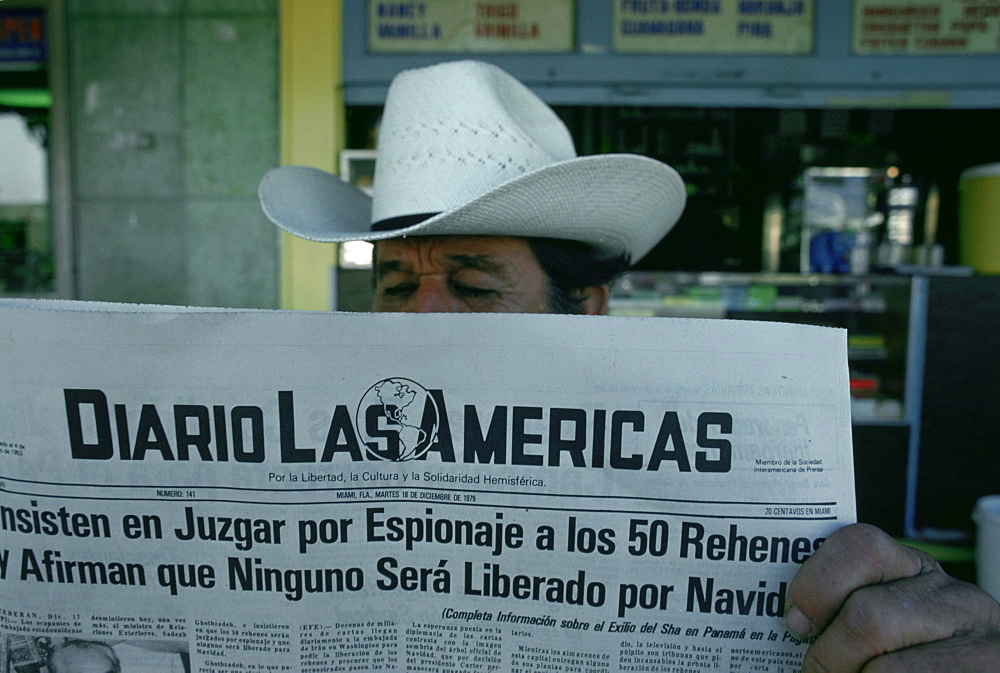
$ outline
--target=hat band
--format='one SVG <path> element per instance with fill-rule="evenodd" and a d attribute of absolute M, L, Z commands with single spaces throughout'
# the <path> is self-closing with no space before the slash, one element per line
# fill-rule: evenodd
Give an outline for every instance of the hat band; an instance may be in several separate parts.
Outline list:
<path fill-rule="evenodd" d="M 372 223 L 371 228 L 372 231 L 389 231 L 402 229 L 425 221 L 439 214 L 436 211 L 431 213 L 415 214 L 399 216 L 385 219 Z"/>

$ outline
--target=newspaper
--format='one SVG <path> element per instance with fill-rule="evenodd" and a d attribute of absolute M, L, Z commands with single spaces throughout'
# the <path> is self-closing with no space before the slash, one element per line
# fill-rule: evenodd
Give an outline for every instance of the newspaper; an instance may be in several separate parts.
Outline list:
<path fill-rule="evenodd" d="M 113 656 L 125 671 L 571 671 L 797 671 L 807 643 L 785 632 L 783 614 L 788 582 L 829 533 L 855 518 L 845 332 L 833 329 L 764 322 L 567 316 L 354 314 L 203 309 L 0 300 L 0 612 L 5 672 L 68 669 L 59 662 Z"/>

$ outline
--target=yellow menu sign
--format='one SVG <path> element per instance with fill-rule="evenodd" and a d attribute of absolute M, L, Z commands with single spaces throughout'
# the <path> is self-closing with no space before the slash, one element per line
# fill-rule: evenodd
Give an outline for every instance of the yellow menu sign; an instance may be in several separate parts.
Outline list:
<path fill-rule="evenodd" d="M 1000 52 L 1000 4 L 995 0 L 855 0 L 853 6 L 852 47 L 854 54 L 991 54 Z"/>
<path fill-rule="evenodd" d="M 813 50 L 813 0 L 621 0 L 614 2 L 612 48 L 620 53 L 756 54 L 808 54 Z"/>
<path fill-rule="evenodd" d="M 443 52 L 570 52 L 574 46 L 574 0 L 510 0 L 493 2 L 482 0 L 438 0 L 402 1 L 368 0 L 368 51 L 374 53 Z"/>

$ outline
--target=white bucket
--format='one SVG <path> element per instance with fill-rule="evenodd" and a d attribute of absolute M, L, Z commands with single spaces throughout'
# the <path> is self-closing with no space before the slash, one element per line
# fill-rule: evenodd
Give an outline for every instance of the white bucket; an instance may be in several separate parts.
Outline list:
<path fill-rule="evenodd" d="M 977 568 L 977 584 L 1000 601 L 1000 495 L 991 495 L 978 498 L 972 517 L 977 526 L 976 560 Z"/>

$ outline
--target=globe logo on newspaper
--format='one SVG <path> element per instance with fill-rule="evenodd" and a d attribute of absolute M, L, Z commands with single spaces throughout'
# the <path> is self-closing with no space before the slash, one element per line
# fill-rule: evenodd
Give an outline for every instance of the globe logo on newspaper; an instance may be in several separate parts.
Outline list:
<path fill-rule="evenodd" d="M 437 438 L 441 412 L 434 397 L 420 383 L 404 378 L 389 378 L 377 382 L 368 389 L 360 401 L 356 415 L 356 427 L 370 457 L 380 460 L 395 461 L 406 461 L 421 458 Z"/>

